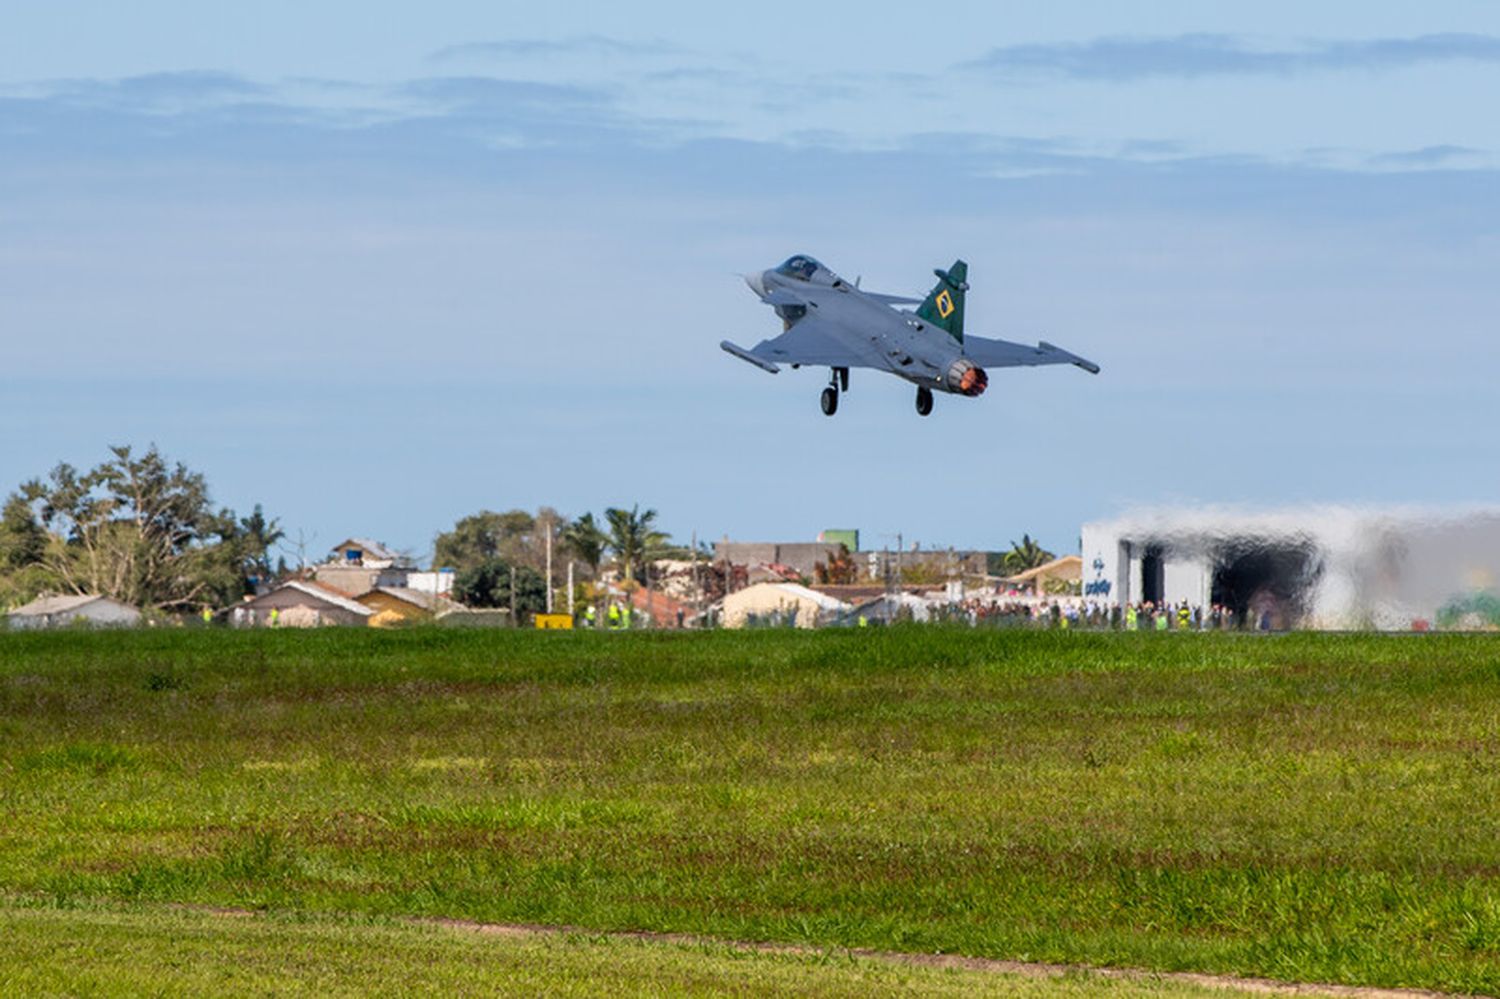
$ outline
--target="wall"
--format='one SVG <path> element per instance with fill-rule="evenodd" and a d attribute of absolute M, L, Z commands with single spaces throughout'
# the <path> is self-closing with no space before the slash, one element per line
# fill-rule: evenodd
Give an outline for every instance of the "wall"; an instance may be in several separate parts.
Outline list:
<path fill-rule="evenodd" d="M 283 626 L 342 625 L 365 625 L 367 616 L 319 600 L 315 597 L 287 587 L 259 597 L 249 604 L 235 608 L 231 615 L 231 623 L 261 626 L 268 625 L 270 612 L 273 608 L 280 612 L 278 624 Z M 253 621 L 248 615 L 254 611 Z"/>
<path fill-rule="evenodd" d="M 331 587 L 351 596 L 359 596 L 379 586 L 401 587 L 406 585 L 408 570 L 389 568 L 375 568 L 327 564 L 314 567 L 314 579 L 320 584 Z"/>

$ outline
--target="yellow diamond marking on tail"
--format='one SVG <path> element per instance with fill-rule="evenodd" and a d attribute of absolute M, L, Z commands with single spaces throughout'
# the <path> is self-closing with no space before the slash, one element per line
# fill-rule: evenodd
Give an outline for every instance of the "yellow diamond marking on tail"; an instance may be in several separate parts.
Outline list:
<path fill-rule="evenodd" d="M 940 316 L 945 319 L 949 317 L 955 310 L 952 298 L 947 289 L 943 289 L 934 300 Z"/>

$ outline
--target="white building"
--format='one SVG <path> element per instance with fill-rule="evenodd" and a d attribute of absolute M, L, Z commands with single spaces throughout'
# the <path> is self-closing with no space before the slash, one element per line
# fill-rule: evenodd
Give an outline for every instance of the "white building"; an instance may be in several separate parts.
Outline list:
<path fill-rule="evenodd" d="M 42 596 L 10 612 L 6 617 L 9 626 L 18 629 L 48 628 L 79 625 L 106 627 L 132 626 L 139 623 L 141 616 L 140 610 L 109 597 L 86 595 Z"/>
<path fill-rule="evenodd" d="M 1500 508 L 1449 510 L 1322 506 L 1257 512 L 1209 508 L 1148 510 L 1082 526 L 1083 598 L 1116 604 L 1149 602 L 1209 608 L 1215 604 L 1231 608 L 1239 620 L 1279 627 L 1376 628 L 1391 630 L 1428 627 L 1498 627 L 1496 587 L 1500 580 Z"/>
<path fill-rule="evenodd" d="M 810 629 L 850 610 L 850 604 L 795 583 L 759 583 L 730 593 L 720 601 L 722 627 L 741 628 L 756 623 L 775 623 Z"/>

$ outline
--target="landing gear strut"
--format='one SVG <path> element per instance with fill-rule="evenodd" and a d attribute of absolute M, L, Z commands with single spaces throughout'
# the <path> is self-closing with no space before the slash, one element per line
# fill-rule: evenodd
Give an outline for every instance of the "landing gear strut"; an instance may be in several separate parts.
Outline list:
<path fill-rule="evenodd" d="M 828 416 L 834 415 L 837 410 L 840 391 L 848 391 L 848 367 L 835 367 L 831 369 L 830 384 L 822 391 L 820 401 L 823 413 Z"/>
<path fill-rule="evenodd" d="M 923 386 L 917 388 L 916 399 L 916 409 L 918 414 L 925 417 L 931 413 L 933 406 L 933 394 L 929 388 Z"/>

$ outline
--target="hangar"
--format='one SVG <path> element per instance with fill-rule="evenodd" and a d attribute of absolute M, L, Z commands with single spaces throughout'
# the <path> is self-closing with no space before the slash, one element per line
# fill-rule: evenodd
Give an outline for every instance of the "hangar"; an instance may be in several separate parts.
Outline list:
<path fill-rule="evenodd" d="M 1433 627 L 1500 627 L 1496 587 L 1500 580 L 1500 508 L 1437 509 L 1317 506 L 1256 512 L 1219 508 L 1149 509 L 1086 525 L 1082 528 L 1083 598 L 1112 604 L 1151 603 L 1229 608 L 1237 620 L 1278 628 L 1372 628 L 1392 630 Z"/>

